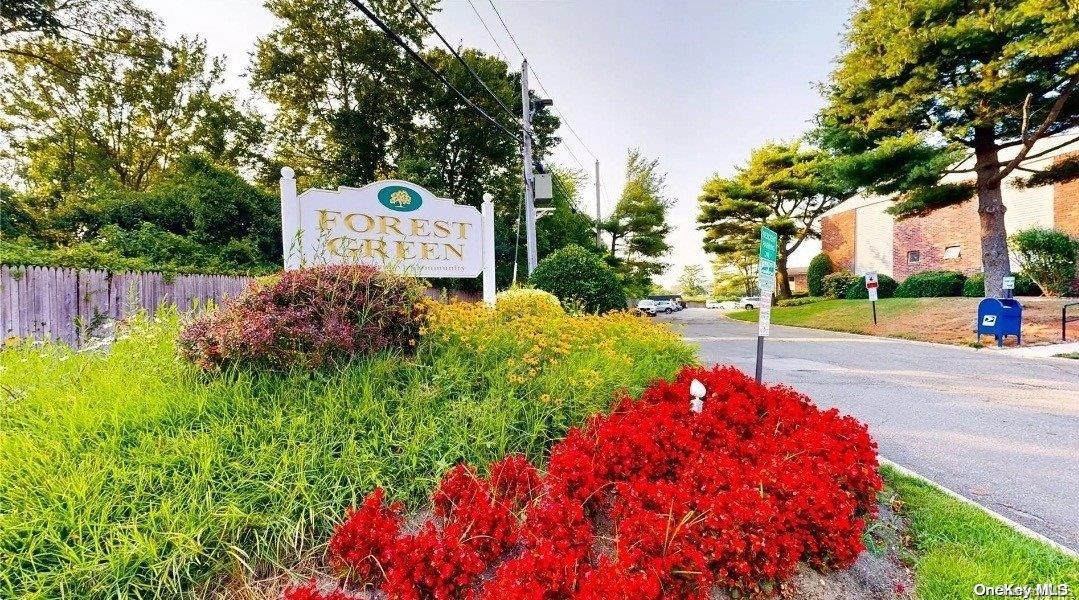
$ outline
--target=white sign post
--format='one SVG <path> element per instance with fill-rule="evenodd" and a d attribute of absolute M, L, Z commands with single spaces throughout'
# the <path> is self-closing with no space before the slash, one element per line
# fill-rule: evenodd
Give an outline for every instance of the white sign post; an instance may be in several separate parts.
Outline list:
<path fill-rule="evenodd" d="M 878 276 L 876 272 L 870 271 L 865 274 L 865 284 L 868 293 L 868 297 L 871 302 L 873 321 L 875 326 L 877 323 L 877 315 L 875 307 L 875 304 L 878 299 L 878 289 L 879 285 L 878 280 Z"/>
<path fill-rule="evenodd" d="M 1003 294 L 1002 294 L 1004 298 L 1013 298 L 1013 291 L 1015 287 L 1015 277 L 1010 275 L 1002 277 L 1002 286 Z"/>
<path fill-rule="evenodd" d="M 362 264 L 421 278 L 475 277 L 483 273 L 484 301 L 494 304 L 494 220 L 493 197 L 484 194 L 483 213 L 471 206 L 456 204 L 451 200 L 438 197 L 421 186 L 401 180 L 379 181 L 359 188 L 341 187 L 336 190 L 312 188 L 297 195 L 295 175 L 291 168 L 285 166 L 281 171 L 282 237 L 285 269 L 324 264 Z"/>

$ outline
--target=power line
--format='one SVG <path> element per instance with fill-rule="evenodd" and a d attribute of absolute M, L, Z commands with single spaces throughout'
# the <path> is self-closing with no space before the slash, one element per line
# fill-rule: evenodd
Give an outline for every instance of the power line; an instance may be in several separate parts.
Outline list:
<path fill-rule="evenodd" d="M 457 96 L 475 111 L 515 140 L 520 141 L 519 137 L 468 98 L 432 66 L 374 13 L 358 0 L 347 0 L 358 9 L 374 23 L 415 61 L 419 63 L 448 88 L 452 90 Z"/>
<path fill-rule="evenodd" d="M 560 143 L 580 169 L 584 170 L 583 164 L 576 156 L 568 144 L 566 144 L 564 140 L 560 140 Z"/>
<path fill-rule="evenodd" d="M 516 121 L 517 117 L 506 105 L 488 86 L 485 82 L 460 55 L 457 51 L 439 31 L 428 18 L 414 0 L 408 0 L 414 10 L 443 43 L 455 58 L 512 119 Z"/>
<path fill-rule="evenodd" d="M 521 56 L 524 61 L 527 57 L 495 5 L 493 0 L 488 0 L 496 16 L 513 44 Z M 598 159 L 572 126 L 568 119 L 556 105 L 554 105 L 555 112 L 560 116 L 562 121 L 585 150 L 596 160 Z M 530 63 L 529 70 L 535 78 L 538 86 L 548 98 L 553 96 L 544 86 L 538 74 Z"/>
<path fill-rule="evenodd" d="M 521 56 L 522 60 L 526 60 L 526 56 L 518 43 L 492 0 L 488 0 L 488 1 L 500 23 Z"/>
<path fill-rule="evenodd" d="M 508 59 L 509 55 L 505 52 L 479 12 L 472 0 L 468 0 L 471 7 L 483 27 L 487 32 L 492 41 L 498 49 L 502 56 Z"/>
<path fill-rule="evenodd" d="M 554 109 L 561 118 L 562 123 L 566 125 L 566 126 L 584 149 L 596 160 L 598 160 L 598 158 L 582 140 L 560 109 L 555 104 Z M 543 86 L 537 75 L 536 80 L 544 94 L 548 96 L 552 96 Z M 531 72 L 535 75 L 535 71 L 530 67 Z"/>

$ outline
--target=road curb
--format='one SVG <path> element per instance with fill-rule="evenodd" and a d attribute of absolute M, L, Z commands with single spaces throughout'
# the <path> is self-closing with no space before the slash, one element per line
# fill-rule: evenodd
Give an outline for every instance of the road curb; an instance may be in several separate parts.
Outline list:
<path fill-rule="evenodd" d="M 951 497 L 965 504 L 977 508 L 1019 533 L 1042 542 L 1072 558 L 1079 559 L 1079 553 L 1051 539 L 1020 524 L 997 512 L 962 495 L 926 477 L 896 463 L 882 456 L 878 456 L 879 464 L 886 465 L 904 475 L 924 482 Z"/>
<path fill-rule="evenodd" d="M 1004 354 L 1007 350 L 1002 351 L 988 346 L 981 348 L 920 340 L 915 340 L 891 336 L 881 336 L 844 331 L 774 323 L 773 321 L 772 326 L 789 328 L 817 332 L 826 332 L 879 340 L 887 340 L 902 343 L 918 344 L 941 348 L 957 349 L 973 353 L 979 353 L 983 356 L 995 356 L 1001 358 L 1009 358 L 1025 360 L 1045 361 L 1059 364 L 1074 360 L 1052 356 L 1025 356 L 1021 355 L 1011 356 Z M 725 314 L 719 313 L 720 317 L 730 322 L 754 325 L 755 322 L 731 318 Z"/>

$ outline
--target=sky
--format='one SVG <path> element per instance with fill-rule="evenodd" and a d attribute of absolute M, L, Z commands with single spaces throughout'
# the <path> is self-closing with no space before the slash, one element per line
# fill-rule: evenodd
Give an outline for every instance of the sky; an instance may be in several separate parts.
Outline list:
<path fill-rule="evenodd" d="M 492 0 L 541 82 L 583 144 L 565 127 L 559 132 L 565 141 L 554 153 L 552 162 L 577 169 L 579 160 L 589 174 L 581 204 L 590 214 L 594 212 L 593 155 L 600 161 L 602 210 L 605 217 L 614 206 L 623 185 L 627 148 L 638 148 L 646 158 L 656 158 L 667 175 L 666 195 L 672 199 L 669 268 L 658 282 L 672 286 L 687 263 L 708 267 L 711 258 L 703 252 L 696 217 L 701 186 L 711 175 L 732 176 L 753 148 L 765 142 L 797 138 L 810 128 L 813 115 L 823 105 L 815 84 L 825 81 L 841 48 L 841 37 L 850 16 L 852 0 Z M 170 35 L 197 35 L 206 40 L 210 52 L 227 57 L 230 87 L 247 92 L 244 76 L 256 38 L 275 27 L 275 19 L 258 0 L 138 0 L 161 17 Z M 501 56 L 516 66 L 522 58 L 487 0 L 443 0 L 440 12 L 431 17 L 436 27 L 451 41 Z M 819 249 L 819 244 L 803 244 L 790 263 L 794 266 L 805 265 Z M 490 30 L 490 35 L 473 10 L 473 4 Z"/>

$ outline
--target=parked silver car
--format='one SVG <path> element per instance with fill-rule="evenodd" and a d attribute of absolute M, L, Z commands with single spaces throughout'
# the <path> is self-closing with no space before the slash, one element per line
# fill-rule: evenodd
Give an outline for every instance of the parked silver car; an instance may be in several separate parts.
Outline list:
<path fill-rule="evenodd" d="M 739 305 L 747 310 L 760 308 L 761 298 L 760 296 L 746 296 L 739 299 Z"/>
<path fill-rule="evenodd" d="M 638 301 L 636 308 L 641 311 L 651 316 L 655 316 L 657 313 L 657 301 L 649 299 L 643 299 Z"/>

